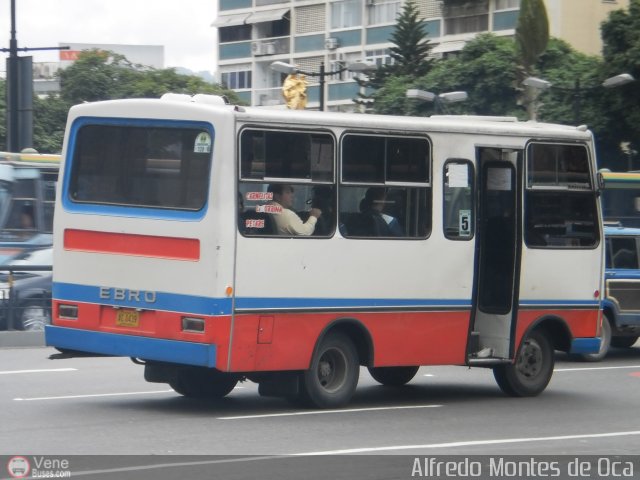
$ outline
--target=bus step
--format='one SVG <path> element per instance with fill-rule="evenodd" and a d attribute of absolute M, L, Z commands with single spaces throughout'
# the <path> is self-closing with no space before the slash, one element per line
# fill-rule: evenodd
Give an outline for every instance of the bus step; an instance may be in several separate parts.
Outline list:
<path fill-rule="evenodd" d="M 498 365 L 511 363 L 510 359 L 494 358 L 469 358 L 467 361 L 468 366 L 489 367 Z"/>

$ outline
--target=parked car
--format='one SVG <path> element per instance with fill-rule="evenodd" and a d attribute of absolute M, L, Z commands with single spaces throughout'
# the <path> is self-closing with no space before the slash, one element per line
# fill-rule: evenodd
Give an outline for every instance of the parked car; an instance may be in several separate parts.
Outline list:
<path fill-rule="evenodd" d="M 0 330 L 18 330 L 39 331 L 43 330 L 45 325 L 50 323 L 51 315 L 52 267 L 52 248 L 26 250 L 11 258 L 0 266 Z M 41 265 L 43 270 L 30 270 Z M 29 270 L 19 270 L 23 266 L 27 266 Z"/>
<path fill-rule="evenodd" d="M 606 249 L 605 296 L 603 304 L 603 325 L 601 349 L 597 354 L 583 355 L 584 360 L 598 361 L 604 358 L 611 347 L 622 348 L 632 347 L 637 341 L 640 335 L 640 228 L 630 228 L 615 226 L 605 226 Z"/>

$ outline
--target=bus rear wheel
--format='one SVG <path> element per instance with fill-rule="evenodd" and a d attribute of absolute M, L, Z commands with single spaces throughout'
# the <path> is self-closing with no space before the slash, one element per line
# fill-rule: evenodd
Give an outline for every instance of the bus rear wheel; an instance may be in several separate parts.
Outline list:
<path fill-rule="evenodd" d="M 418 366 L 404 366 L 402 367 L 368 367 L 368 370 L 371 376 L 379 383 L 386 386 L 402 386 L 409 382 L 416 374 L 419 368 Z"/>
<path fill-rule="evenodd" d="M 214 369 L 198 367 L 180 369 L 177 373 L 176 378 L 168 383 L 177 393 L 190 398 L 215 399 L 224 397 L 233 390 L 238 382 L 239 378 L 235 375 L 218 371 Z"/>
<path fill-rule="evenodd" d="M 543 392 L 550 380 L 553 373 L 554 363 L 553 349 L 546 335 L 540 331 L 533 331 L 522 343 L 514 363 L 494 367 L 493 372 L 497 383 L 501 390 L 510 396 L 521 397 L 535 396 Z"/>
<path fill-rule="evenodd" d="M 359 361 L 357 352 L 351 340 L 346 335 L 339 333 L 329 333 L 321 342 L 313 357 L 310 369 L 302 373 L 301 390 L 298 400 L 307 406 L 318 408 L 336 408 L 346 405 L 352 397 L 356 389 L 359 377 Z"/>

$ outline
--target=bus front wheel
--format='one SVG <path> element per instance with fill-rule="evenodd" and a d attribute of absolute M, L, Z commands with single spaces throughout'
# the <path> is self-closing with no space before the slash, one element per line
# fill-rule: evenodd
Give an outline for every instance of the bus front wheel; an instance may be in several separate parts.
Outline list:
<path fill-rule="evenodd" d="M 416 374 L 419 368 L 418 366 L 405 366 L 403 367 L 369 367 L 368 370 L 371 376 L 379 383 L 386 386 L 402 386 L 409 382 Z"/>
<path fill-rule="evenodd" d="M 339 333 L 329 333 L 321 342 L 312 360 L 310 369 L 302 373 L 301 390 L 299 399 L 305 405 L 318 408 L 336 408 L 346 405 L 354 394 L 359 378 L 359 361 L 357 352 L 351 340 L 346 335 Z"/>
<path fill-rule="evenodd" d="M 216 399 L 224 397 L 234 389 L 239 379 L 236 375 L 225 373 L 214 369 L 198 367 L 181 369 L 177 374 L 175 379 L 168 383 L 177 393 L 189 398 Z"/>
<path fill-rule="evenodd" d="M 503 392 L 511 396 L 520 397 L 535 396 L 541 393 L 547 386 L 553 373 L 554 363 L 553 349 L 546 335 L 540 331 L 533 331 L 528 337 L 524 339 L 514 363 L 494 367 L 493 372 L 497 383 Z"/>

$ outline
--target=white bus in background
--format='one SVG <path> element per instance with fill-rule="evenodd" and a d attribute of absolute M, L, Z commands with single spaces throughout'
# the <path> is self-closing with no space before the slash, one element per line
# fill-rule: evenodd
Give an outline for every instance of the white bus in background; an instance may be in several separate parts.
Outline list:
<path fill-rule="evenodd" d="M 49 154 L 0 152 L 0 263 L 16 253 L 25 249 L 51 246 L 56 185 L 61 155 Z"/>
<path fill-rule="evenodd" d="M 131 357 L 144 364 L 147 381 L 168 383 L 181 395 L 200 397 L 222 397 L 244 378 L 259 383 L 259 392 L 322 408 L 346 405 L 356 390 L 361 365 L 381 384 L 407 384 L 422 365 L 456 365 L 492 368 L 500 389 L 514 396 L 535 396 L 545 389 L 553 373 L 554 350 L 583 353 L 599 350 L 603 264 L 603 241 L 592 134 L 585 129 L 493 118 L 463 117 L 418 118 L 300 111 L 274 111 L 230 106 L 211 97 L 169 98 L 154 100 L 121 100 L 79 105 L 71 109 L 68 120 L 54 226 L 53 324 L 46 329 L 47 343 L 61 349 Z M 322 211 L 310 235 L 283 234 L 281 226 L 289 208 L 280 197 L 283 189 L 296 198 L 291 207 L 304 223 L 312 207 Z"/>

